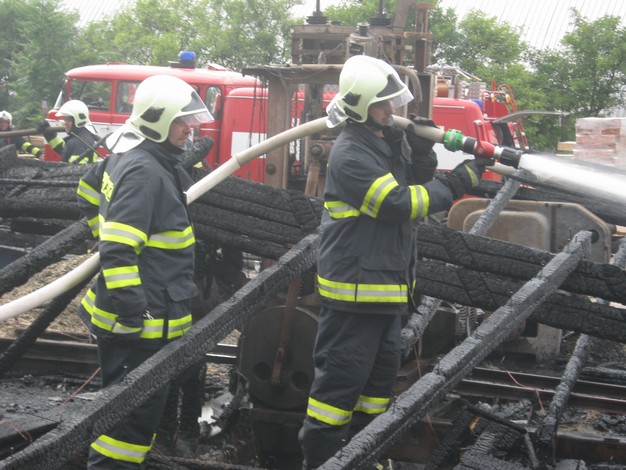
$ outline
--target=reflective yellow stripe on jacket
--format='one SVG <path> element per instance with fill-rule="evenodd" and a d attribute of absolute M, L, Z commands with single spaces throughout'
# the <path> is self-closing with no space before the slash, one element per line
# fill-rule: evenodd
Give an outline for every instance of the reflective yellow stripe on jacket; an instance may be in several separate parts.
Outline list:
<path fill-rule="evenodd" d="M 93 324 L 102 329 L 119 335 L 134 333 L 140 330 L 140 338 L 147 339 L 159 339 L 163 337 L 165 331 L 167 331 L 167 340 L 181 337 L 192 327 L 192 316 L 189 314 L 177 319 L 169 319 L 166 325 L 165 319 L 159 319 L 143 318 L 143 324 L 142 328 L 129 328 L 117 322 L 119 316 L 115 314 L 96 307 L 95 302 L 95 293 L 91 288 L 82 300 L 81 304 L 85 310 L 90 316 Z"/>
<path fill-rule="evenodd" d="M 318 275 L 318 289 L 321 296 L 331 299 L 349 302 L 365 302 L 388 303 L 407 303 L 407 297 L 408 289 L 406 284 L 393 284 L 389 285 L 381 284 L 362 284 L 338 282 L 325 279 Z"/>
<path fill-rule="evenodd" d="M 399 185 L 392 174 L 389 173 L 375 180 L 370 187 L 363 201 L 360 211 L 374 218 L 376 218 L 383 202 L 391 190 Z"/>
<path fill-rule="evenodd" d="M 342 201 L 328 201 L 324 203 L 324 207 L 328 212 L 331 218 L 336 219 L 342 219 L 352 217 L 359 217 L 361 213 L 365 214 L 373 218 L 376 218 L 384 201 L 391 191 L 399 185 L 390 172 L 374 181 L 370 187 L 359 210 L 347 203 Z M 428 215 L 429 205 L 429 196 L 425 187 L 420 185 L 414 185 L 408 187 L 410 194 L 410 200 L 411 210 L 410 219 L 424 218 Z"/>
<path fill-rule="evenodd" d="M 115 460 L 136 463 L 142 463 L 145 459 L 147 454 L 153 445 L 139 445 L 130 443 L 115 439 L 109 436 L 102 434 L 91 445 L 92 448 L 99 453 Z"/>
<path fill-rule="evenodd" d="M 78 154 L 74 155 L 71 155 L 68 159 L 68 163 L 86 164 L 98 162 L 98 156 L 97 152 L 93 151 L 91 155 L 82 156 Z"/>
<path fill-rule="evenodd" d="M 151 235 L 147 242 L 147 246 L 165 249 L 182 249 L 192 245 L 195 243 L 195 237 L 193 232 L 193 228 L 190 226 L 182 231 L 168 231 Z"/>
<path fill-rule="evenodd" d="M 108 289 L 122 288 L 125 287 L 141 285 L 141 279 L 139 273 L 139 269 L 137 265 L 132 265 L 128 266 L 118 267 L 101 270 Z"/>
<path fill-rule="evenodd" d="M 81 179 L 78 186 L 77 193 L 78 196 L 86 200 L 96 208 L 100 206 L 100 193 L 91 186 Z M 97 215 L 92 218 L 87 220 L 90 229 L 94 237 L 97 238 L 99 237 L 99 216 Z"/>
<path fill-rule="evenodd" d="M 427 191 L 425 187 L 420 185 L 409 186 L 411 197 L 411 220 L 414 220 L 418 218 L 423 219 L 428 215 L 430 198 Z"/>
<path fill-rule="evenodd" d="M 63 139 L 57 135 L 55 135 L 48 143 L 51 148 L 56 152 L 60 154 L 62 151 L 65 145 L 65 143 Z"/>
<path fill-rule="evenodd" d="M 101 218 L 100 223 L 101 230 L 100 237 L 101 241 L 107 241 L 125 244 L 131 246 L 138 254 L 142 249 L 146 243 L 148 238 L 145 233 L 129 225 L 117 222 L 108 222 Z"/>
<path fill-rule="evenodd" d="M 335 219 L 339 219 L 351 217 L 358 217 L 360 214 L 358 210 L 348 204 L 341 201 L 330 201 L 324 203 L 324 207 L 328 212 L 331 218 Z"/>

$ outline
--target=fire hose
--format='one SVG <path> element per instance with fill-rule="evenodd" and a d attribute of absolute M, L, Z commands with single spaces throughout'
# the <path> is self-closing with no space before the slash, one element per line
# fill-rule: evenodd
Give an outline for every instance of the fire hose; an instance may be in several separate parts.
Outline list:
<path fill-rule="evenodd" d="M 396 123 L 403 128 L 412 126 L 417 134 L 436 143 L 442 143 L 447 150 L 454 151 L 461 150 L 478 158 L 486 158 L 492 165 L 487 168 L 497 173 L 507 175 L 512 173 L 512 168 L 524 168 L 539 182 L 543 182 L 568 191 L 576 190 L 626 207 L 626 172 L 610 167 L 552 156 L 535 154 L 525 154 L 521 150 L 498 146 L 466 136 L 456 130 L 444 130 L 427 126 L 416 126 L 409 119 L 395 116 Z M 188 205 L 246 164 L 259 156 L 295 140 L 323 131 L 326 127 L 326 118 L 320 118 L 287 130 L 238 153 L 233 154 L 230 159 L 190 187 L 186 193 Z M 76 268 L 47 285 L 20 298 L 0 306 L 0 322 L 12 318 L 39 306 L 60 295 L 96 273 L 99 267 L 99 256 L 97 252 Z"/>

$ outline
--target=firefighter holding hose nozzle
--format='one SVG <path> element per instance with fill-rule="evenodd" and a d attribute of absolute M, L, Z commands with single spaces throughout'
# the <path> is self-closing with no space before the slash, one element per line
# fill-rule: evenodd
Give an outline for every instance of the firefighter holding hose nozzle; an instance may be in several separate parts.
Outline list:
<path fill-rule="evenodd" d="M 347 122 L 334 144 L 328 162 L 322 221 L 323 232 L 318 252 L 317 274 L 321 306 L 314 355 L 315 375 L 310 391 L 306 416 L 299 434 L 306 469 L 316 468 L 325 462 L 374 418 L 387 409 L 401 359 L 400 340 L 402 316 L 408 314 L 412 298 L 412 267 L 415 262 L 415 222 L 432 213 L 447 210 L 455 200 L 479 184 L 484 167 L 474 160 L 467 160 L 448 173 L 436 173 L 437 161 L 432 142 L 394 125 L 393 110 L 414 98 L 391 65 L 379 59 L 358 55 L 347 60 L 340 75 L 338 93 L 327 108 L 329 128 Z M 412 117 L 415 126 L 434 125 L 432 121 Z"/>

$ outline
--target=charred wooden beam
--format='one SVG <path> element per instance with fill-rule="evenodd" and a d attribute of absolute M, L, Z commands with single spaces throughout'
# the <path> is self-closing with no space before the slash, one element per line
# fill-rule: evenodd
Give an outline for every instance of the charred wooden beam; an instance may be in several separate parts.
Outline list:
<path fill-rule="evenodd" d="M 421 301 L 416 313 L 412 314 L 407 324 L 401 331 L 401 349 L 403 357 L 406 357 L 413 346 L 422 335 L 435 314 L 441 303 L 441 299 L 436 298 L 427 294 Z M 472 233 L 476 235 L 484 235 L 491 227 L 495 222 L 497 216 L 505 207 L 518 190 L 520 184 L 513 180 L 508 180 L 491 201 L 472 229 Z M 418 230 L 418 237 L 423 227 L 428 226 L 423 224 Z M 418 248 L 418 253 L 421 253 L 421 248 Z"/>
<path fill-rule="evenodd" d="M 8 198 L 9 197 L 0 199 L 0 217 L 6 218 L 27 217 L 31 217 L 45 219 L 53 218 L 57 219 L 78 220 L 82 215 L 75 200 L 57 200 L 58 201 L 43 199 L 26 199 L 22 197 L 16 197 Z"/>
<path fill-rule="evenodd" d="M 361 465 L 370 463 L 404 434 L 433 406 L 439 402 L 477 365 L 506 339 L 508 335 L 524 322 L 541 303 L 553 293 L 589 251 L 592 235 L 588 232 L 579 232 L 564 252 L 558 254 L 534 278 L 513 294 L 508 302 L 484 321 L 473 334 L 450 352 L 438 363 L 433 371 L 425 375 L 397 398 L 388 411 L 379 416 L 356 436 L 340 451 L 321 466 L 320 470 L 363 468 Z"/>
<path fill-rule="evenodd" d="M 476 271 L 483 271 L 521 280 L 530 279 L 555 256 L 550 252 L 530 247 L 522 246 L 508 242 L 457 231 L 441 226 L 427 224 L 420 227 L 418 231 L 418 251 L 421 256 L 461 266 Z M 615 302 L 626 303 L 626 272 L 617 266 L 587 261 L 582 261 L 580 265 L 564 282 L 562 288 L 571 292 L 596 297 Z"/>
<path fill-rule="evenodd" d="M 574 387 L 581 371 L 588 357 L 592 341 L 592 337 L 585 335 L 581 335 L 577 342 L 563 375 L 562 379 L 557 388 L 546 414 L 542 419 L 537 429 L 536 434 L 540 456 L 544 462 L 554 462 L 555 451 L 554 444 L 558 426 Z"/>
<path fill-rule="evenodd" d="M 0 270 L 0 296 L 14 288 L 25 283 L 33 275 L 51 264 L 60 260 L 78 246 L 84 245 L 87 240 L 91 238 L 91 233 L 86 222 L 83 220 L 73 224 L 33 249 L 28 253 Z"/>
<path fill-rule="evenodd" d="M 81 289 L 91 280 L 90 277 L 55 299 L 47 305 L 41 313 L 13 342 L 0 356 L 0 378 L 4 375 L 23 355 L 34 343 L 38 338 L 78 294 Z"/>
<path fill-rule="evenodd" d="M 498 457 L 498 454 L 505 455 L 520 444 L 521 434 L 510 428 L 490 422 L 488 428 L 481 433 L 476 442 L 471 448 L 464 451 L 456 468 L 460 470 L 525 470 L 529 468 L 526 464 L 508 462 Z"/>
<path fill-rule="evenodd" d="M 536 437 L 541 455 L 544 459 L 554 461 L 555 450 L 554 446 L 556 439 L 557 428 L 580 374 L 588 357 L 593 340 L 590 336 L 583 334 L 578 339 L 576 345 L 564 372 L 561 382 L 557 388 L 553 399 L 550 404 L 547 414 L 543 418 L 536 432 Z M 626 241 L 622 239 L 620 246 L 614 258 L 613 264 L 619 269 L 623 269 L 626 262 Z M 598 301 L 603 304 L 609 303 L 602 299 Z"/>
<path fill-rule="evenodd" d="M 462 443 L 469 432 L 471 422 L 475 419 L 475 415 L 469 412 L 465 405 L 458 413 L 453 422 L 451 427 L 446 433 L 444 437 L 431 455 L 428 462 L 425 467 L 425 470 L 435 470 L 439 469 L 447 458 L 454 453 L 458 452 L 460 443 Z"/>
<path fill-rule="evenodd" d="M 477 307 L 490 311 L 494 310 L 506 303 L 511 293 L 516 291 L 520 283 L 487 273 L 483 273 L 440 263 L 423 261 L 416 269 L 418 292 L 423 292 L 450 302 Z M 596 336 L 615 341 L 626 342 L 626 310 L 601 304 L 582 297 L 569 295 L 565 293 L 554 293 L 546 298 L 545 302 L 530 316 L 531 320 L 551 326 Z"/>
<path fill-rule="evenodd" d="M 196 230 L 197 237 L 220 246 L 231 246 L 245 252 L 276 260 L 305 236 L 315 231 L 320 222 L 322 209 L 322 201 L 298 191 L 287 191 L 231 176 L 190 205 L 190 211 Z M 37 161 L 32 162 L 10 155 L 0 159 L 0 216 L 8 219 L 26 217 L 77 220 L 81 217 L 76 200 L 76 189 L 78 180 L 91 165 L 71 165 Z M 183 155 L 184 165 L 190 168 L 195 181 L 206 175 L 206 171 L 192 167 L 196 162 L 204 157 L 210 148 L 211 141 L 203 138 Z M 64 183 L 58 188 L 55 183 Z"/>
<path fill-rule="evenodd" d="M 189 332 L 180 339 L 169 344 L 128 375 L 124 382 L 110 387 L 102 391 L 98 399 L 85 408 L 76 403 L 69 403 L 62 409 L 57 409 L 49 418 L 60 423 L 55 429 L 39 439 L 23 450 L 9 457 L 2 462 L 4 469 L 22 469 L 45 470 L 64 467 L 73 455 L 87 448 L 90 442 L 151 396 L 162 386 L 178 376 L 183 371 L 203 360 L 205 354 L 215 348 L 219 341 L 263 307 L 271 297 L 286 290 L 290 283 L 315 264 L 319 232 L 307 236 L 287 253 L 274 265 L 264 270 L 225 302 L 221 304 L 193 325 Z"/>

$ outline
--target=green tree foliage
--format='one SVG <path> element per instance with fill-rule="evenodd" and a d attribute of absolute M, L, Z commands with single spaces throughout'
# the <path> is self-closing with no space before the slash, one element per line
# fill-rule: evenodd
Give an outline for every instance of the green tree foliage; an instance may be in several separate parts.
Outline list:
<path fill-rule="evenodd" d="M 138 0 L 134 7 L 120 13 L 112 21 L 93 24 L 86 29 L 82 39 L 83 51 L 95 52 L 100 61 L 114 61 L 140 64 L 163 65 L 176 58 L 180 50 L 191 50 L 197 53 L 198 64 L 215 63 L 236 70 L 248 65 L 266 63 L 286 62 L 291 23 L 290 8 L 302 1 L 292 0 L 274 0 L 270 2 L 258 0 Z"/>
<path fill-rule="evenodd" d="M 562 47 L 553 50 L 539 51 L 532 56 L 532 64 L 536 70 L 533 79 L 534 86 L 543 93 L 549 106 L 569 112 L 572 119 L 591 116 L 598 117 L 606 116 L 612 109 L 623 104 L 626 97 L 626 28 L 620 26 L 620 18 L 608 15 L 593 21 L 586 21 L 576 10 L 572 10 L 574 30 L 564 36 L 561 42 Z"/>
<path fill-rule="evenodd" d="M 331 21 L 349 27 L 354 26 L 355 28 L 358 23 L 369 22 L 370 19 L 379 15 L 385 17 L 391 18 L 395 12 L 396 2 L 395 0 L 383 2 L 383 10 L 379 12 L 379 0 L 345 0 L 341 5 L 335 6 L 324 7 L 323 0 L 321 5 L 324 15 Z"/>
<path fill-rule="evenodd" d="M 18 125 L 24 127 L 43 118 L 42 102 L 46 101 L 50 107 L 54 104 L 66 71 L 77 66 L 110 62 L 163 65 L 176 58 L 181 50 L 196 51 L 199 65 L 214 63 L 236 70 L 248 65 L 287 62 L 289 55 L 291 26 L 294 21 L 290 14 L 291 7 L 303 1 L 296 0 L 139 0 L 113 18 L 93 23 L 80 30 L 76 25 L 79 19 L 76 13 L 63 11 L 61 0 L 0 0 L 0 47 L 0 109 L 9 109 Z"/>
<path fill-rule="evenodd" d="M 78 33 L 75 24 L 78 19 L 77 15 L 60 11 L 60 0 L 0 0 L 0 21 L 3 26 L 0 31 L 2 55 L 0 59 L 0 73 L 2 84 L 2 106 L 12 112 L 16 127 L 25 126 L 43 117 L 42 102 L 46 101 L 50 106 L 57 96 L 63 74 L 67 67 L 68 59 L 74 55 L 74 44 Z"/>

